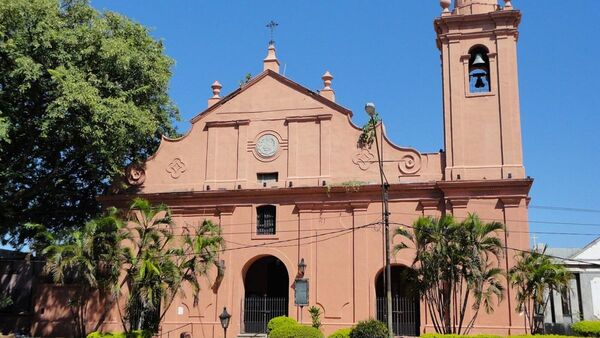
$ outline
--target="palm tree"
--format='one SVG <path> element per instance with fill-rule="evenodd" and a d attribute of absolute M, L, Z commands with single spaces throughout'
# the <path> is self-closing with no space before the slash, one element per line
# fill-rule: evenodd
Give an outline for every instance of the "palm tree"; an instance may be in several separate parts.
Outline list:
<path fill-rule="evenodd" d="M 118 230 L 122 227 L 122 223 L 118 217 L 116 209 L 109 209 L 104 216 L 87 222 L 81 230 L 75 231 L 64 239 L 59 239 L 45 230 L 44 240 L 50 243 L 40 252 L 46 257 L 44 272 L 52 276 L 55 283 L 62 284 L 67 284 L 73 287 L 74 293 L 69 300 L 70 309 L 75 323 L 75 334 L 79 337 L 86 337 L 87 308 L 91 292 L 97 290 L 101 292 L 107 291 L 114 287 L 119 275 L 117 247 L 118 239 Z M 37 227 L 44 228 L 40 225 L 28 225 Z"/>
<path fill-rule="evenodd" d="M 540 323 L 535 320 L 537 314 L 544 314 L 550 297 L 548 296 L 551 292 L 564 290 L 569 288 L 569 283 L 572 276 L 566 269 L 564 265 L 555 262 L 545 254 L 546 246 L 541 251 L 533 250 L 520 252 L 517 256 L 517 263 L 509 272 L 509 279 L 512 286 L 517 289 L 517 311 L 522 311 L 525 316 L 525 326 L 528 327 L 532 334 L 541 333 Z"/>
<path fill-rule="evenodd" d="M 223 246 L 223 239 L 220 235 L 220 228 L 207 220 L 191 231 L 186 227 L 180 237 L 174 235 L 174 225 L 169 208 L 165 205 L 152 206 L 149 201 L 136 198 L 130 208 L 129 226 L 125 228 L 125 236 L 129 243 L 124 245 L 125 270 L 125 281 L 129 289 L 125 318 L 129 323 L 129 330 L 142 329 L 157 332 L 159 324 L 178 293 L 182 292 L 184 284 L 191 285 L 195 301 L 200 289 L 200 278 L 207 275 L 212 266 L 219 268 L 218 255 Z M 175 242 L 176 238 L 182 238 L 181 242 Z M 218 275 L 223 274 L 220 269 Z"/>
<path fill-rule="evenodd" d="M 407 240 L 395 246 L 396 251 L 412 247 L 416 254 L 412 266 L 417 276 L 417 286 L 421 297 L 425 302 L 437 332 L 459 334 L 468 333 L 473 326 L 482 304 L 486 312 L 494 311 L 493 299 L 502 300 L 504 289 L 499 279 L 503 271 L 497 267 L 502 253 L 502 243 L 496 235 L 497 231 L 504 229 L 503 225 L 497 222 L 483 223 L 477 215 L 470 214 L 463 222 L 457 223 L 452 216 L 446 215 L 439 218 L 421 217 L 414 222 L 411 231 L 403 227 L 396 228 L 394 236 L 400 236 Z M 471 303 L 471 318 L 467 318 L 467 307 Z"/>

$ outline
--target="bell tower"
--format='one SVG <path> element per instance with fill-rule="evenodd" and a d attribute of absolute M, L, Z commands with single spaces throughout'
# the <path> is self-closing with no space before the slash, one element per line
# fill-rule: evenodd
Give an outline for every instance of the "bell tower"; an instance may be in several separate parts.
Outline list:
<path fill-rule="evenodd" d="M 511 1 L 505 0 L 502 8 L 496 0 L 455 0 L 454 8 L 450 10 L 451 0 L 441 0 L 442 14 L 434 22 L 437 38 L 437 45 L 441 53 L 443 88 L 444 124 L 444 138 L 446 158 L 445 180 L 471 180 L 525 178 L 525 171 L 523 167 L 517 61 L 518 28 L 521 18 L 520 12 L 513 9 Z"/>

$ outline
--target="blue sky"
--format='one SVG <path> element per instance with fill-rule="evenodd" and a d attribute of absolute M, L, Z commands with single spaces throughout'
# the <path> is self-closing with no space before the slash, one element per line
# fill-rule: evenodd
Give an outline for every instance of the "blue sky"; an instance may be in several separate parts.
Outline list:
<path fill-rule="evenodd" d="M 167 52 L 176 62 L 169 92 L 181 111 L 183 121 L 177 125 L 182 133 L 189 128 L 188 120 L 206 107 L 212 81 L 219 80 L 223 86 L 222 95 L 235 89 L 246 73 L 259 74 L 270 35 L 265 25 L 272 19 L 279 23 L 275 36 L 278 57 L 288 78 L 314 90 L 322 88 L 321 76 L 327 69 L 332 73 L 337 102 L 355 112 L 354 123 L 361 125 L 367 120 L 362 111 L 365 101 L 375 102 L 391 139 L 398 145 L 414 147 L 423 152 L 437 151 L 443 147 L 443 136 L 440 63 L 432 21 L 441 12 L 437 0 L 399 1 L 368 0 L 293 1 L 91 0 L 96 9 L 119 12 L 151 28 L 152 35 L 164 41 Z M 524 157 L 527 174 L 536 179 L 531 193 L 530 226 L 538 242 L 548 243 L 551 247 L 575 247 L 584 245 L 600 234 L 599 156 L 600 96 L 597 91 L 600 68 L 594 64 L 600 53 L 600 23 L 595 0 L 566 1 L 514 0 L 512 5 L 523 12 L 519 45 L 519 64 Z M 584 235 L 548 234 L 550 232 L 575 233 Z"/>

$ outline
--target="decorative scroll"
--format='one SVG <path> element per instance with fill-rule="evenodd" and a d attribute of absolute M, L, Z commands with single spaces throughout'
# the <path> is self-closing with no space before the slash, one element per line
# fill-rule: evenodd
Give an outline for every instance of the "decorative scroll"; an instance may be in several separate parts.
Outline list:
<path fill-rule="evenodd" d="M 398 167 L 401 173 L 409 175 L 416 174 L 421 168 L 421 162 L 422 162 L 420 154 L 416 153 L 412 154 L 407 154 L 402 157 L 398 164 Z"/>
<path fill-rule="evenodd" d="M 174 180 L 180 177 L 186 170 L 186 165 L 181 159 L 177 158 L 175 158 L 168 166 L 166 170 Z"/>
<path fill-rule="evenodd" d="M 352 161 L 355 165 L 357 165 L 360 169 L 364 171 L 370 168 L 371 165 L 375 159 L 375 157 L 367 148 L 363 148 L 353 156 Z"/>
<path fill-rule="evenodd" d="M 126 173 L 126 178 L 128 183 L 133 186 L 139 186 L 143 184 L 145 180 L 146 176 L 145 175 L 145 171 L 141 165 L 137 164 L 132 164 L 127 168 Z"/>

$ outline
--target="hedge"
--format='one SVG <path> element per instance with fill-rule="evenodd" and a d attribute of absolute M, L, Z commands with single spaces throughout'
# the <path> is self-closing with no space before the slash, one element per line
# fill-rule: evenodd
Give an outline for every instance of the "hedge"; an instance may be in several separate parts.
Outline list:
<path fill-rule="evenodd" d="M 547 334 L 545 335 L 542 334 L 538 335 L 520 335 L 508 336 L 511 338 L 578 338 L 578 336 L 570 336 L 554 334 Z"/>
<path fill-rule="evenodd" d="M 100 332 L 92 332 L 87 335 L 87 338 L 152 338 L 153 335 L 152 332 L 145 330 L 135 330 L 127 333 L 123 332 L 108 332 L 104 333 Z"/>
<path fill-rule="evenodd" d="M 573 332 L 579 336 L 586 337 L 600 337 L 600 321 L 579 321 L 581 322 L 573 323 L 572 328 Z"/>
<path fill-rule="evenodd" d="M 420 336 L 423 338 L 457 338 L 461 337 L 480 338 L 503 338 L 503 336 L 488 334 L 467 335 L 449 334 L 427 333 Z"/>
<path fill-rule="evenodd" d="M 475 338 L 502 338 L 506 337 L 511 338 L 578 338 L 575 336 L 569 336 L 552 334 L 542 335 L 521 335 L 501 336 L 488 334 L 468 335 L 447 334 L 428 333 L 420 336 L 423 338 L 458 338 L 462 337 Z"/>
<path fill-rule="evenodd" d="M 389 338 L 388 330 L 385 324 L 379 321 L 374 319 L 369 319 L 371 320 L 361 321 L 351 330 L 349 338 Z"/>
<path fill-rule="evenodd" d="M 282 326 L 293 326 L 298 325 L 297 321 L 295 319 L 285 316 L 278 316 L 280 317 L 275 317 L 270 320 L 267 325 L 267 333 L 269 333 L 277 328 L 281 327 Z"/>
<path fill-rule="evenodd" d="M 344 328 L 336 331 L 329 336 L 327 337 L 330 338 L 349 338 L 352 330 L 351 328 Z"/>
<path fill-rule="evenodd" d="M 268 336 L 270 338 L 324 338 L 324 335 L 317 329 L 312 327 L 299 325 L 283 325 L 277 327 L 270 332 Z"/>

